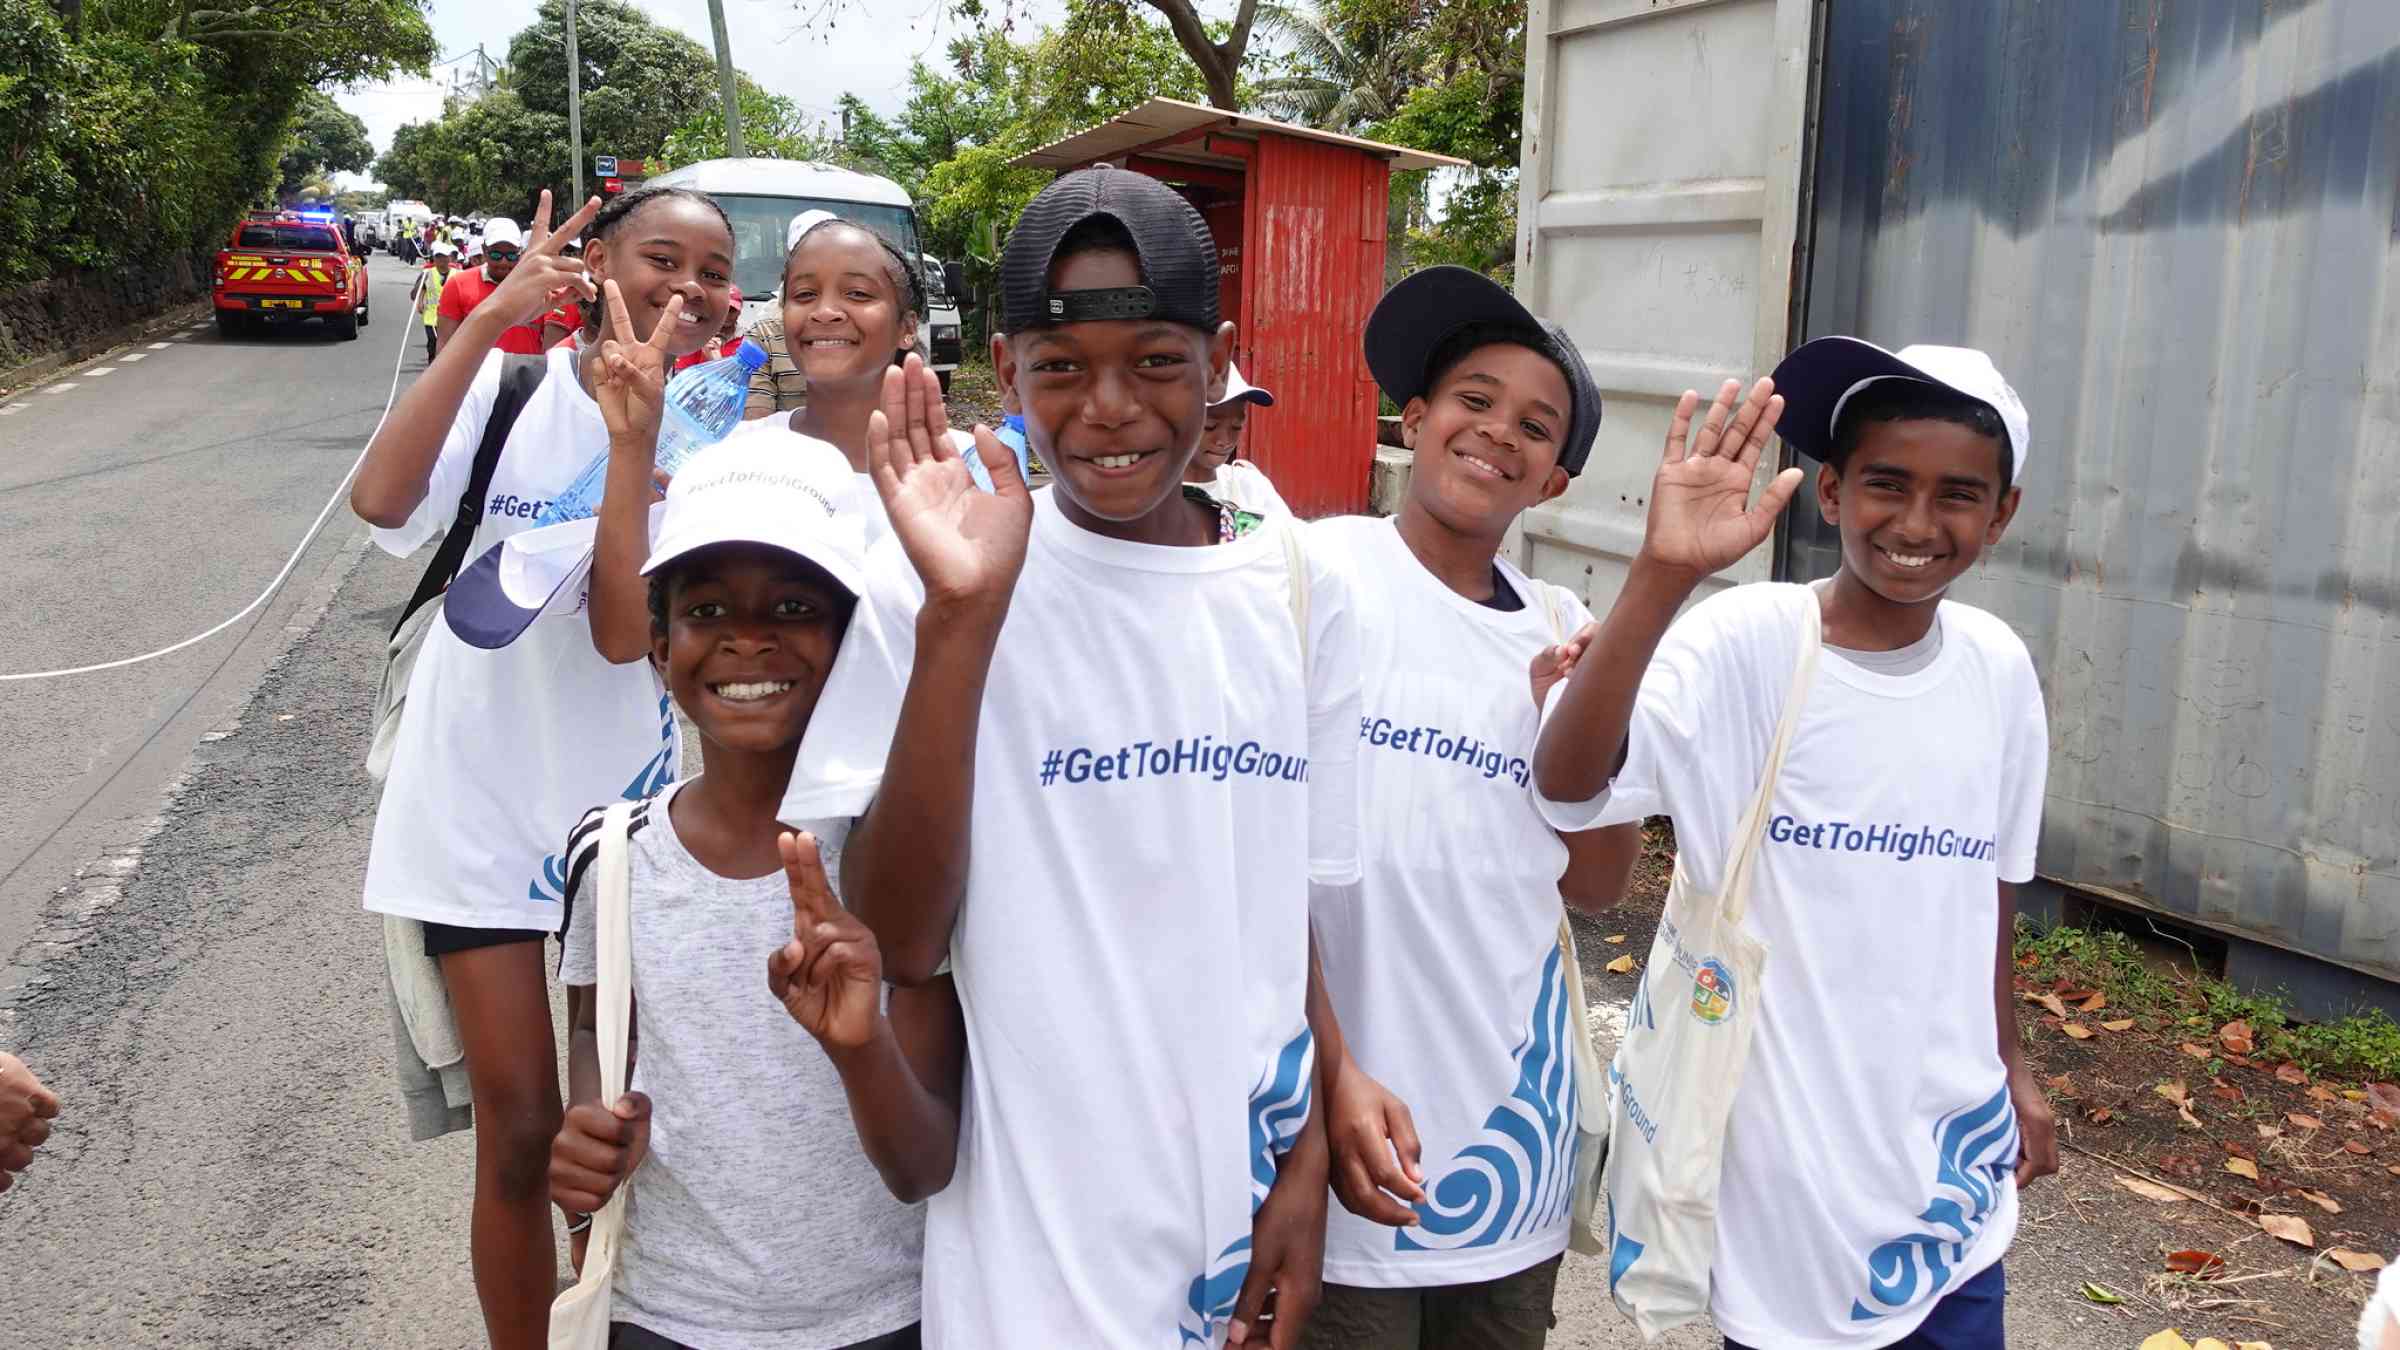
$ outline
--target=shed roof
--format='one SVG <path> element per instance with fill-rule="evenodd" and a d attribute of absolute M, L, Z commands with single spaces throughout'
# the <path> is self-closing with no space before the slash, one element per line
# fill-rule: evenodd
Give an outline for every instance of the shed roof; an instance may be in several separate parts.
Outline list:
<path fill-rule="evenodd" d="M 1209 168 L 1237 169 L 1243 166 L 1237 156 L 1212 151 L 1211 143 L 1220 133 L 1229 139 L 1254 142 L 1263 135 L 1273 134 L 1349 147 L 1387 159 L 1395 171 L 1469 166 L 1468 161 L 1420 150 L 1376 142 L 1166 98 L 1154 98 L 1103 123 L 1013 159 L 1011 166 L 1067 170 L 1140 152 L 1153 159 L 1184 162 Z"/>

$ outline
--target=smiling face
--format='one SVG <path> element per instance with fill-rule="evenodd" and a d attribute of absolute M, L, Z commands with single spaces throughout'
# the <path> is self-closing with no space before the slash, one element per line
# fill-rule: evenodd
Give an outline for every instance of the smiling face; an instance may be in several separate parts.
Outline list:
<path fill-rule="evenodd" d="M 1200 450 L 1194 457 L 1186 474 L 1186 481 L 1201 483 L 1213 482 L 1218 469 L 1233 461 L 1238 454 L 1251 403 L 1246 400 L 1212 407 L 1207 413 Z"/>
<path fill-rule="evenodd" d="M 781 317 L 790 357 L 813 388 L 866 380 L 878 381 L 897 354 L 915 346 L 916 318 L 892 275 L 890 256 L 869 232 L 853 226 L 825 225 L 810 231 L 788 257 L 783 282 Z"/>
<path fill-rule="evenodd" d="M 485 252 L 486 268 L 494 282 L 503 281 L 512 272 L 519 258 L 519 246 L 512 244 L 491 245 Z"/>
<path fill-rule="evenodd" d="M 993 341 L 994 362 L 1008 410 L 1024 414 L 1031 448 L 1052 471 L 1063 510 L 1104 533 L 1142 521 L 1174 503 L 1188 466 L 1200 445 L 1212 385 L 1219 385 L 1231 353 L 1234 325 L 1223 323 L 1215 334 L 1162 319 L 1089 321 L 1035 329 Z M 1139 264 L 1131 252 L 1110 248 L 1082 250 L 1053 263 L 1048 282 L 1052 293 L 1140 286 Z"/>
<path fill-rule="evenodd" d="M 850 594 L 821 569 L 792 553 L 762 545 L 730 544 L 709 548 L 672 563 L 665 582 L 665 629 L 653 625 L 653 656 L 675 700 L 709 743 L 732 751 L 763 753 L 795 748 L 807 726 L 846 631 L 854 602 Z"/>
<path fill-rule="evenodd" d="M 1424 511 L 1449 531 L 1475 538 L 1498 538 L 1522 510 L 1563 493 L 1570 480 L 1557 463 L 1572 404 L 1566 377 L 1546 355 L 1514 342 L 1500 341 L 1474 348 L 1439 375 L 1428 395 L 1409 400 L 1402 417 L 1404 440 L 1414 452 L 1407 508 Z"/>
<path fill-rule="evenodd" d="M 682 316 L 668 343 L 668 352 L 679 357 L 701 349 L 725 320 L 732 280 L 733 241 L 722 217 L 707 205 L 678 195 L 662 195 L 643 203 L 588 246 L 586 262 L 594 285 L 613 278 L 622 290 L 635 332 L 631 340 L 646 340 L 672 296 L 682 296 Z"/>
<path fill-rule="evenodd" d="M 1909 605 L 1935 600 L 1991 546 L 2000 541 L 2018 505 L 2020 490 L 2001 486 L 2001 446 L 1996 438 L 1952 421 L 1913 418 L 1865 423 L 1839 470 L 1830 464 L 1820 469 L 1817 487 L 1822 518 L 1840 529 L 1843 568 L 1886 602 Z"/>

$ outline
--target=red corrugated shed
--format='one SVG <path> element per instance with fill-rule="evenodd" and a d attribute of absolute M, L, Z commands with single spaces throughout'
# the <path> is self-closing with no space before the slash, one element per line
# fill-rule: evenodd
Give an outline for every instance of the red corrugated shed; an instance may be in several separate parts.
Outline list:
<path fill-rule="evenodd" d="M 1020 158 L 1016 164 L 1064 171 L 1104 162 L 1176 183 L 1194 202 L 1215 233 L 1225 266 L 1225 316 L 1237 325 L 1237 361 L 1247 379 L 1277 395 L 1276 407 L 1251 412 L 1244 448 L 1295 510 L 1308 517 L 1365 510 L 1376 437 L 1377 392 L 1360 350 L 1366 318 L 1383 291 L 1390 172 L 1461 164 L 1453 159 L 1168 100 L 1154 100 L 1111 121 Z"/>

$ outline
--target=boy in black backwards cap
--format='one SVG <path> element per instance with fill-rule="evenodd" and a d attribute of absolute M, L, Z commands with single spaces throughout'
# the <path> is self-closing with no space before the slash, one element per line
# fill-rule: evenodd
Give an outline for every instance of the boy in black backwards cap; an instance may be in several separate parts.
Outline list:
<path fill-rule="evenodd" d="M 847 898 L 877 937 L 892 979 L 920 983 L 950 961 L 972 1050 L 955 1178 L 928 1209 L 925 1342 L 938 1350 L 1024 1345 L 1295 1345 L 1317 1290 L 1327 1195 L 1325 1138 L 1313 1105 L 1317 1056 L 1339 1059 L 1338 1030 L 1311 989 L 1309 886 L 1356 880 L 1357 650 L 1345 581 L 1305 550 L 1296 521 L 1226 503 L 1181 482 L 1228 364 L 1234 326 L 1219 321 L 1217 251 L 1196 211 L 1157 180 L 1103 167 L 1062 176 L 1027 208 L 1002 259 L 1003 325 L 991 348 L 1006 402 L 1055 481 L 1029 496 L 1005 447 L 980 427 L 975 442 L 998 490 L 978 494 L 949 440 L 937 382 L 914 360 L 891 380 L 869 436 L 875 476 L 923 594 L 914 600 L 913 679 L 884 756 L 879 727 L 862 727 L 854 760 L 881 760 L 880 789 L 846 857 Z M 823 803 L 786 803 L 787 816 L 823 814 Z"/>
<path fill-rule="evenodd" d="M 1564 331 L 1533 316 L 1503 288 L 1465 267 L 1434 267 L 1401 280 L 1377 305 L 1364 334 L 1368 365 L 1396 404 L 1414 460 L 1405 501 L 1395 518 L 1337 517 L 1311 526 L 1310 549 L 1349 560 L 1365 670 L 1361 728 L 1362 884 L 1321 891 L 1315 911 L 1328 991 L 1347 1019 L 1349 1059 L 1331 1068 L 1328 1116 L 1336 1190 L 1350 1211 L 1329 1221 L 1325 1294 L 1308 1334 L 1311 1350 L 1401 1350 L 1460 1345 L 1533 1350 L 1544 1344 L 1572 1204 L 1577 1097 L 1602 1085 L 1576 1081 L 1573 1038 L 1582 1032 L 1560 939 L 1561 900 L 1596 909 L 1618 899 L 1638 843 L 1638 824 L 1563 837 L 1544 823 L 1525 788 L 1538 725 L 1527 674 L 1551 683 L 1588 638 L 1589 613 L 1570 591 L 1531 579 L 1499 556 L 1506 533 L 1524 510 L 1562 494 L 1589 454 L 1601 419 L 1600 392 Z"/>

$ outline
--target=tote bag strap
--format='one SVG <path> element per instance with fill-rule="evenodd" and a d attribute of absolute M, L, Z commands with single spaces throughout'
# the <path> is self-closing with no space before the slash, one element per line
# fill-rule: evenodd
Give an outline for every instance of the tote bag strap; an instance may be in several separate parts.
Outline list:
<path fill-rule="evenodd" d="M 1822 641 L 1822 617 L 1815 589 L 1803 586 L 1806 608 L 1794 669 L 1756 793 L 1732 841 L 1719 892 L 1724 920 L 1737 926 L 1746 914 L 1751 874 L 1785 756 L 1809 690 Z"/>
<path fill-rule="evenodd" d="M 606 808 L 599 836 L 595 956 L 597 981 L 595 1014 L 602 1103 L 611 1105 L 628 1090 L 631 1001 L 629 831 L 636 803 L 619 801 Z M 585 1268 L 611 1269 L 622 1229 L 626 1195 L 631 1178 L 619 1186 L 594 1222 Z"/>

